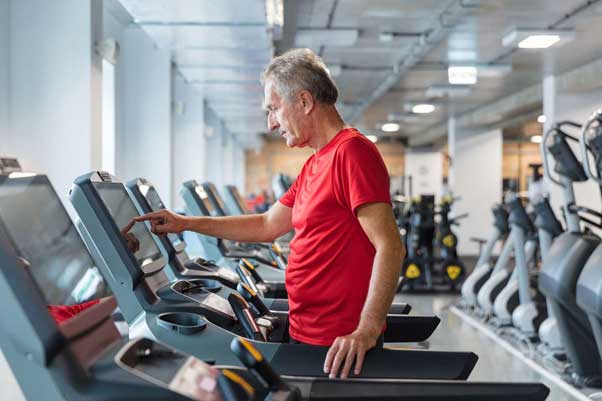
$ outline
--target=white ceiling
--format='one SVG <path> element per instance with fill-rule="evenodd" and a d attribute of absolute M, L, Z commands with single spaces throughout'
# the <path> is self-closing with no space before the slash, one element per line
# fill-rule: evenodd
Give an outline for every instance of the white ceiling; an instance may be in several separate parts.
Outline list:
<path fill-rule="evenodd" d="M 341 93 L 341 109 L 350 115 L 373 94 L 378 94 L 363 110 L 357 123 L 367 132 L 385 135 L 377 129 L 393 115 L 398 116 L 403 128 L 395 135 L 412 139 L 431 128 L 444 124 L 450 114 L 461 115 L 540 83 L 544 73 L 562 73 L 602 57 L 602 1 L 595 1 L 572 16 L 573 11 L 585 4 L 584 0 L 285 0 L 285 38 L 275 44 L 278 52 L 284 51 L 282 43 L 308 45 L 319 53 L 327 64 L 341 66 L 341 73 L 335 78 Z M 274 45 L 267 29 L 264 0 L 120 0 L 126 9 L 159 46 L 172 49 L 174 61 L 187 81 L 203 90 L 209 102 L 230 129 L 241 136 L 255 135 L 266 130 L 265 115 L 261 109 L 262 91 L 258 76 L 272 56 Z M 453 63 L 475 63 L 479 65 L 511 65 L 512 73 L 499 77 L 482 77 L 466 96 L 431 98 L 425 93 L 430 86 L 447 84 L 447 66 Z M 503 34 L 512 26 L 534 28 L 576 28 L 576 38 L 566 46 L 545 51 L 511 51 L 500 44 Z M 438 107 L 434 113 L 424 116 L 407 116 L 407 106 L 419 102 L 433 102 Z M 420 54 L 383 93 L 376 92 L 403 63 L 411 59 L 413 54 Z M 500 120 L 521 113 L 529 114 L 536 105 L 524 106 L 499 117 Z M 394 39 L 386 43 L 379 39 L 382 32 L 394 32 Z M 443 35 L 432 36 L 444 24 Z M 459 7 L 460 3 L 472 7 Z"/>

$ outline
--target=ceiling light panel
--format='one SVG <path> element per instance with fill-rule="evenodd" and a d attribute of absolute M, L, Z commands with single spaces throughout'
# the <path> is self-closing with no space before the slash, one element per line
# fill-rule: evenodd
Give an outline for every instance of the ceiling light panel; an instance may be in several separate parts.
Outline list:
<path fill-rule="evenodd" d="M 417 104 L 412 107 L 412 112 L 416 114 L 428 114 L 432 113 L 435 109 L 435 106 L 431 104 Z"/>
<path fill-rule="evenodd" d="M 557 47 L 566 43 L 574 38 L 574 31 L 570 30 L 544 30 L 524 29 L 512 28 L 503 35 L 502 44 L 507 47 L 516 47 L 532 49 L 544 49 L 552 46 Z"/>
<path fill-rule="evenodd" d="M 189 22 L 222 23 L 235 24 L 245 23 L 266 24 L 266 17 L 265 0 L 230 0 L 210 1 L 188 0 L 147 0 L 120 0 L 121 3 L 134 18 L 136 22 L 170 22 L 174 23 Z"/>

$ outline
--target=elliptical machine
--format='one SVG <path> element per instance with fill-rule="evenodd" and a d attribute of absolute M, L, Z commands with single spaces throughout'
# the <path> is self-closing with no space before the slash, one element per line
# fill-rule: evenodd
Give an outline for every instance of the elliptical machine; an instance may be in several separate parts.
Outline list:
<path fill-rule="evenodd" d="M 508 221 L 508 213 L 504 205 L 501 203 L 495 205 L 492 209 L 494 220 L 494 226 L 492 234 L 485 244 L 485 246 L 482 250 L 476 263 L 473 271 L 466 279 L 463 284 L 461 289 L 462 297 L 462 302 L 465 307 L 474 308 L 477 304 L 477 293 L 492 274 L 493 268 L 492 257 L 493 249 L 498 241 L 504 241 L 509 231 Z"/>
<path fill-rule="evenodd" d="M 564 201 L 563 210 L 567 225 L 567 231 L 558 236 L 550 247 L 538 280 L 539 288 L 545 296 L 556 321 L 560 339 L 573 368 L 572 378 L 576 384 L 592 387 L 602 387 L 602 361 L 586 314 L 577 304 L 576 296 L 578 279 L 592 253 L 601 242 L 600 238 L 588 232 L 582 232 L 579 219 L 589 222 L 587 217 L 578 215 L 582 212 L 589 212 L 586 208 L 576 206 L 572 182 L 582 182 L 588 180 L 583 167 L 576 158 L 566 139 L 579 140 L 564 131 L 564 127 L 582 128 L 580 124 L 568 121 L 564 121 L 556 124 L 544 134 L 541 146 L 546 176 L 554 183 L 563 188 Z M 559 180 L 552 176 L 547 159 L 548 152 L 552 154 L 556 162 L 554 170 L 559 176 Z"/>

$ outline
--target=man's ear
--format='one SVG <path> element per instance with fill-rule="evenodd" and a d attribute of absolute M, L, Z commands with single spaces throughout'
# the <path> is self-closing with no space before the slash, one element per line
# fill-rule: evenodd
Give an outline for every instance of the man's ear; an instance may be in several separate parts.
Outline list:
<path fill-rule="evenodd" d="M 314 108 L 315 104 L 315 102 L 313 96 L 308 91 L 304 90 L 302 90 L 299 94 L 300 99 L 304 112 L 305 115 L 309 115 Z"/>

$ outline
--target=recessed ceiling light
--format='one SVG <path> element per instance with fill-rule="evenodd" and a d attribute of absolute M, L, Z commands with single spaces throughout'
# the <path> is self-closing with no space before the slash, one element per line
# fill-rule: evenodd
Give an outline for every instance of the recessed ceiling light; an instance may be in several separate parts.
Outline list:
<path fill-rule="evenodd" d="M 401 126 L 397 123 L 385 123 L 387 124 L 383 124 L 381 128 L 383 132 L 394 132 L 399 131 L 400 127 Z"/>
<path fill-rule="evenodd" d="M 366 136 L 371 142 L 376 143 L 378 141 L 378 137 L 375 135 L 366 135 Z"/>
<path fill-rule="evenodd" d="M 537 143 L 538 144 L 542 142 L 542 136 L 540 135 L 534 135 L 530 137 L 530 141 L 533 143 Z"/>
<path fill-rule="evenodd" d="M 477 74 L 478 72 L 476 66 L 449 66 L 448 69 L 448 79 L 450 84 L 457 85 L 472 85 L 477 83 Z"/>
<path fill-rule="evenodd" d="M 537 121 L 538 123 L 543 124 L 546 122 L 546 116 L 542 114 L 538 116 Z"/>
<path fill-rule="evenodd" d="M 517 46 L 524 49 L 544 49 L 553 46 L 558 46 L 571 40 L 574 36 L 574 30 L 546 30 L 522 29 L 512 28 L 505 33 L 502 39 L 502 44 L 507 47 L 512 47 Z"/>
<path fill-rule="evenodd" d="M 519 42 L 518 45 L 519 48 L 532 49 L 544 49 L 550 47 L 560 41 L 560 35 L 531 35 Z"/>
<path fill-rule="evenodd" d="M 412 107 L 412 112 L 416 114 L 427 114 L 431 113 L 435 110 L 435 106 L 431 104 L 417 104 Z"/>

